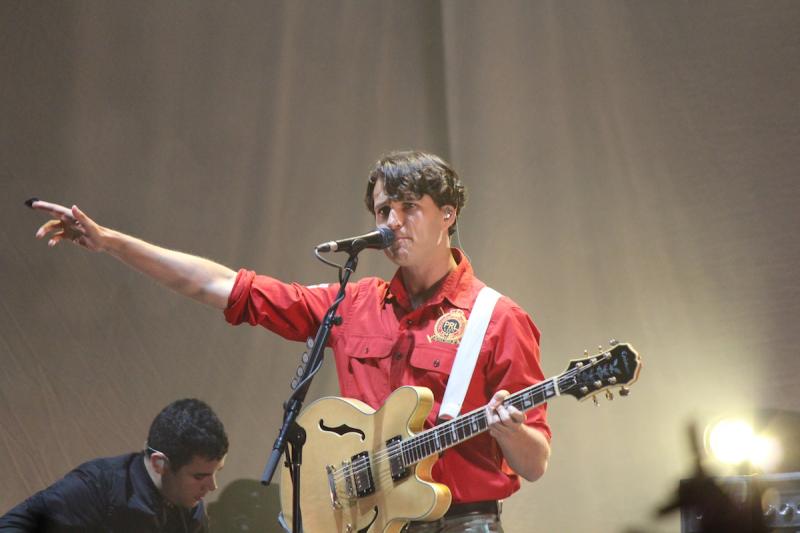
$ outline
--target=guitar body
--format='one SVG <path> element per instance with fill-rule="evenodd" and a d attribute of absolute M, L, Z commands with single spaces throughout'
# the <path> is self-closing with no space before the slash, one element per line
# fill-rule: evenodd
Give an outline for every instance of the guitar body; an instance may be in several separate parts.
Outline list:
<path fill-rule="evenodd" d="M 450 506 L 451 494 L 445 485 L 433 482 L 430 472 L 440 453 L 489 429 L 489 421 L 484 406 L 423 431 L 423 424 L 433 405 L 432 392 L 426 388 L 405 386 L 393 392 L 382 407 L 376 411 L 360 401 L 333 397 L 323 398 L 309 405 L 297 418 L 297 423 L 306 430 L 306 443 L 303 450 L 300 490 L 303 529 L 310 533 L 398 533 L 408 521 L 432 521 L 441 518 Z M 586 358 L 572 360 L 564 373 L 529 386 L 506 397 L 504 403 L 523 412 L 542 404 L 559 395 L 568 394 L 580 400 L 595 396 L 604 391 L 611 397 L 610 387 L 619 387 L 620 396 L 628 396 L 627 386 L 638 380 L 641 362 L 638 354 L 630 345 L 614 341 L 610 350 Z M 281 506 L 287 524 L 292 524 L 292 501 L 293 487 L 289 469 L 283 468 L 281 476 Z"/>
<path fill-rule="evenodd" d="M 433 403 L 431 392 L 426 388 L 406 386 L 396 389 L 378 411 L 357 400 L 332 397 L 317 400 L 302 411 L 296 422 L 306 430 L 307 436 L 301 470 L 301 503 L 303 530 L 313 533 L 359 532 L 368 533 L 397 533 L 410 520 L 436 520 L 445 514 L 452 500 L 447 486 L 432 481 L 431 470 L 437 456 L 427 457 L 410 468 L 409 474 L 401 479 L 393 479 L 389 461 L 385 460 L 387 441 L 399 437 L 405 440 L 420 431 Z M 350 498 L 345 488 L 343 461 L 348 462 L 363 452 L 368 452 L 363 461 L 369 465 L 374 493 Z M 281 505 L 287 524 L 292 525 L 292 483 L 288 468 L 282 468 L 280 489 Z M 335 479 L 336 493 L 339 505 L 332 505 L 331 479 Z M 328 466 L 338 469 L 336 473 L 329 475 Z"/>

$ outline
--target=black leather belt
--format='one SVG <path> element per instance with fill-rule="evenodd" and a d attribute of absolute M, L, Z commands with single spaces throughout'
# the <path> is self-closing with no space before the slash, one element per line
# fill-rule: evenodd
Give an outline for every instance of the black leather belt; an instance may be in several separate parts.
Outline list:
<path fill-rule="evenodd" d="M 499 516 L 501 512 L 501 503 L 495 500 L 490 501 L 486 501 L 452 504 L 444 516 L 444 518 L 449 518 L 471 514 L 493 514 Z"/>

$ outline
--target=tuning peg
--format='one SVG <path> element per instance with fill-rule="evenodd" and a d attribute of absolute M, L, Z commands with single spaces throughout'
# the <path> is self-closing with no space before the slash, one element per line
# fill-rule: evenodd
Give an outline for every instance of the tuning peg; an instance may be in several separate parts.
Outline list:
<path fill-rule="evenodd" d="M 620 396 L 627 397 L 630 393 L 630 389 L 624 386 L 622 386 L 619 391 Z"/>
<path fill-rule="evenodd" d="M 598 406 L 599 404 L 599 402 L 596 396 L 597 395 L 593 395 L 592 398 L 592 400 L 595 406 Z"/>
<path fill-rule="evenodd" d="M 588 348 L 587 350 L 586 348 L 584 351 L 584 356 L 588 356 L 589 352 Z"/>
<path fill-rule="evenodd" d="M 605 393 L 606 400 L 613 401 L 613 394 L 610 390 L 606 390 Z"/>
<path fill-rule="evenodd" d="M 602 382 L 601 380 L 597 380 L 593 382 L 594 387 L 598 389 L 602 387 Z"/>
<path fill-rule="evenodd" d="M 603 352 L 603 347 L 602 345 L 598 345 L 598 352 Z"/>
<path fill-rule="evenodd" d="M 614 346 L 616 346 L 619 342 L 617 339 L 613 338 L 612 337 L 609 341 L 609 345 L 613 347 Z"/>

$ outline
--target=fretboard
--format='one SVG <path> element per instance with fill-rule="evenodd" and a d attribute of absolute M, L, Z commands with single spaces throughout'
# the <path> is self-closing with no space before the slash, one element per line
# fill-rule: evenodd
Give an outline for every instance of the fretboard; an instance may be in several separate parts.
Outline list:
<path fill-rule="evenodd" d="M 418 462 L 425 458 L 442 452 L 488 430 L 488 422 L 484 408 L 480 408 L 438 425 L 399 443 L 402 455 L 404 466 L 409 466 Z M 510 405 L 524 412 L 542 404 L 574 385 L 575 379 L 573 371 L 568 371 L 563 374 L 548 379 L 508 396 L 504 401 L 504 405 Z"/>

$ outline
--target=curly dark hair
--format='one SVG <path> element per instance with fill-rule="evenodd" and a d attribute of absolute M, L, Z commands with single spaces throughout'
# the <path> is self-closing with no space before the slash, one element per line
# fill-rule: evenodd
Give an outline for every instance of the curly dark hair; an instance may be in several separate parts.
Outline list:
<path fill-rule="evenodd" d="M 175 473 L 183 466 L 191 462 L 194 456 L 200 456 L 209 460 L 219 460 L 227 453 L 229 444 L 223 424 L 214 412 L 205 402 L 195 399 L 180 399 L 166 406 L 154 419 L 149 430 L 146 452 L 148 456 L 154 451 L 162 452 L 167 456 L 171 470 Z"/>
<path fill-rule="evenodd" d="M 368 210 L 374 214 L 374 202 L 373 193 L 376 182 L 382 180 L 384 189 L 390 200 L 399 201 L 410 198 L 419 199 L 425 194 L 429 195 L 438 207 L 449 205 L 455 207 L 457 217 L 466 202 L 466 191 L 461 179 L 451 165 L 436 155 L 419 151 L 395 151 L 384 155 L 375 165 L 368 178 L 365 200 Z M 451 236 L 455 230 L 455 223 L 448 229 Z"/>

